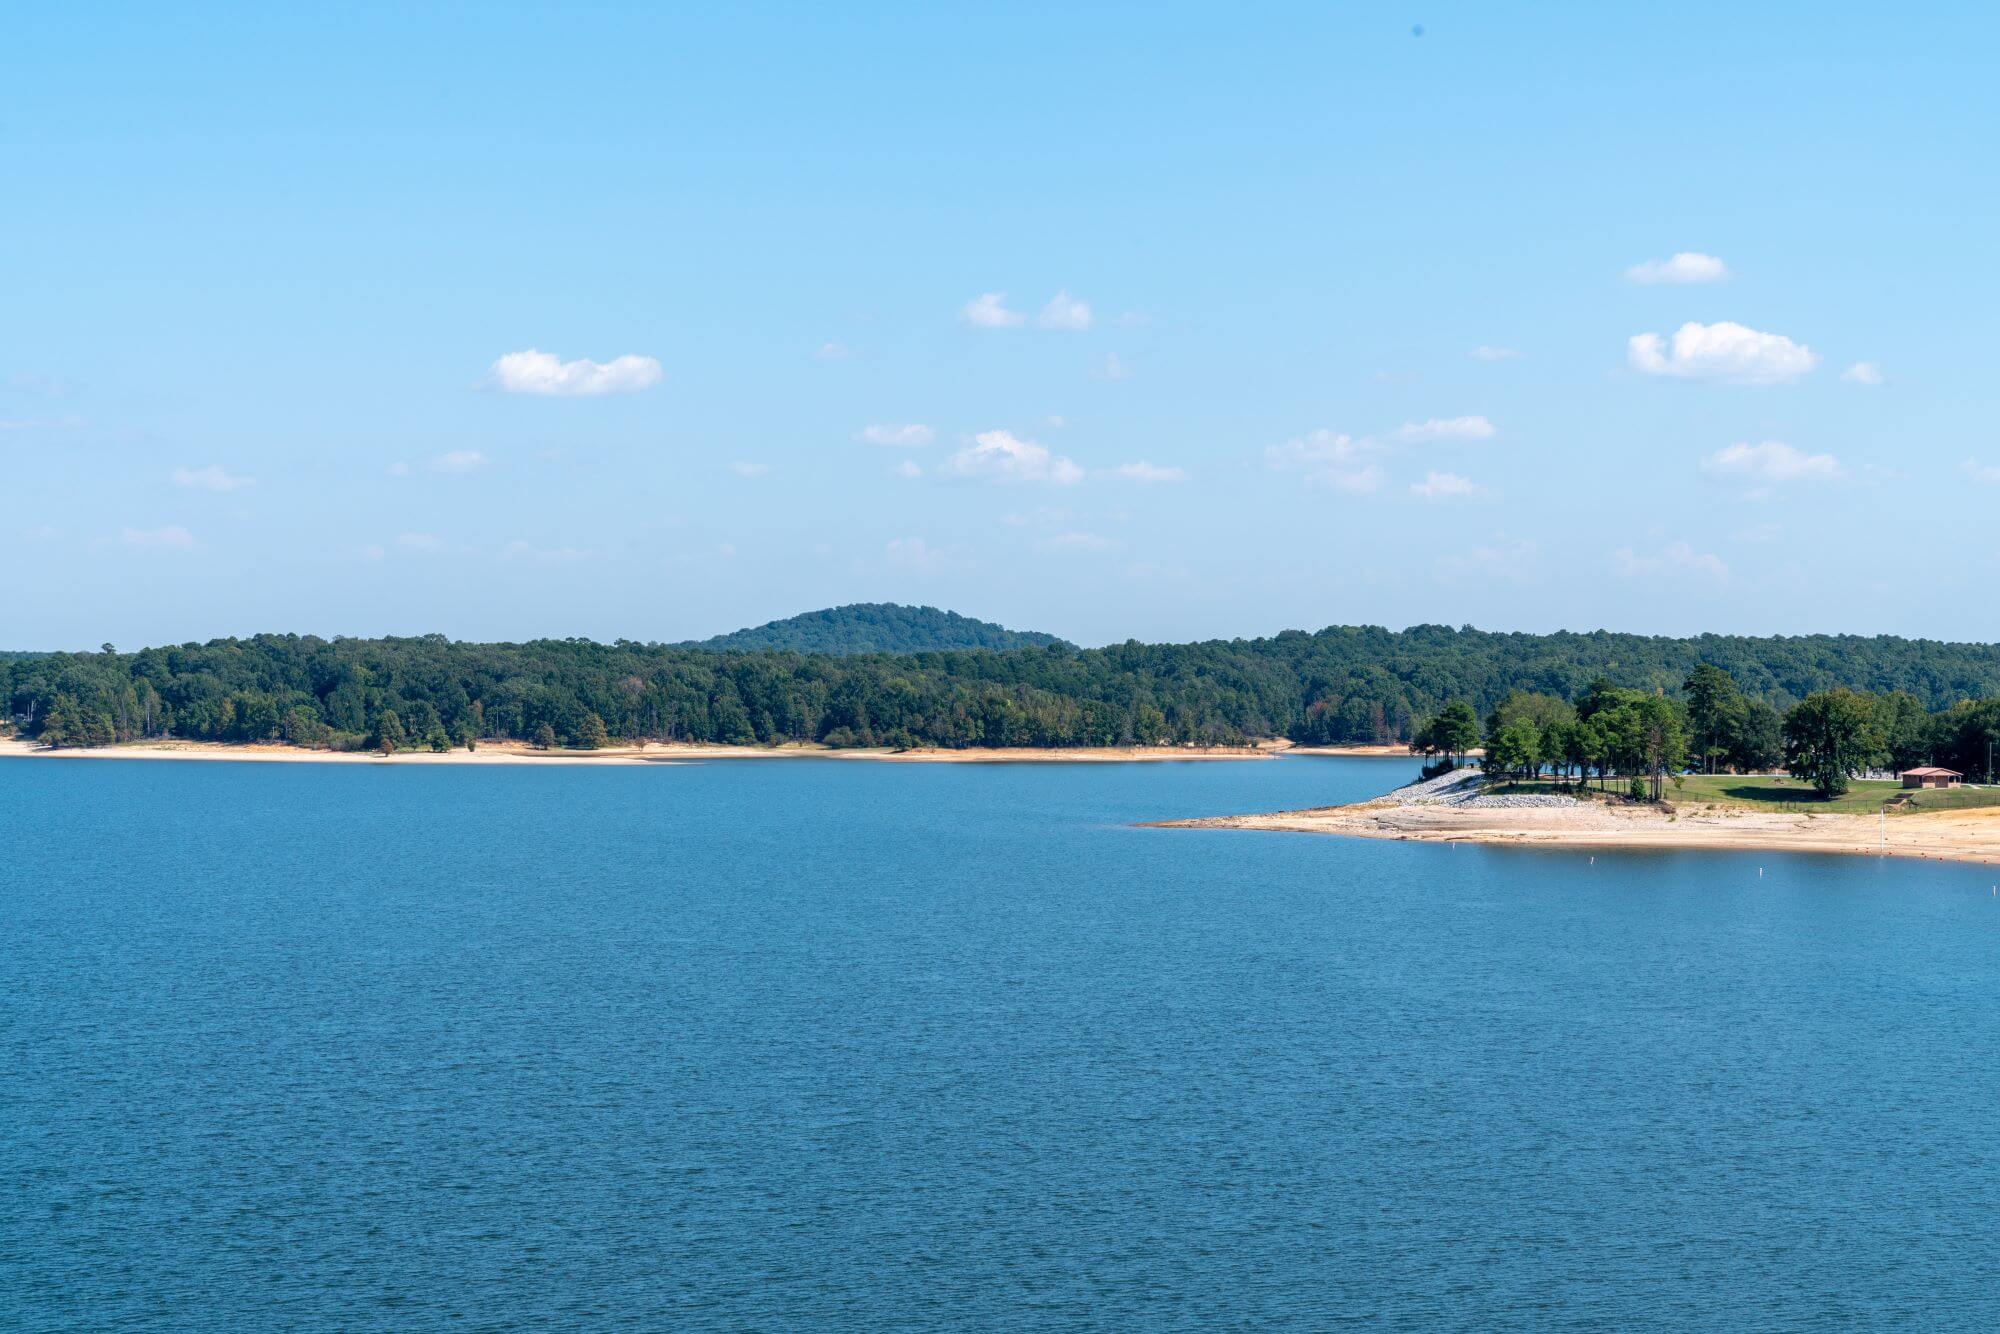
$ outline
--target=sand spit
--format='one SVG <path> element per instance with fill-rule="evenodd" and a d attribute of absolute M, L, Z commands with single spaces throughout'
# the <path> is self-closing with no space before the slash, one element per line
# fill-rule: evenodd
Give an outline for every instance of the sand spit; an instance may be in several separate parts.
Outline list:
<path fill-rule="evenodd" d="M 1260 830 L 1427 842 L 1462 842 L 1542 848 L 1723 849 L 1889 856 L 2000 864 L 2000 808 L 1882 816 L 1844 813 L 1798 814 L 1709 805 L 1671 809 L 1590 801 L 1564 807 L 1496 808 L 1407 804 L 1390 797 L 1353 805 L 1273 813 L 1159 822 L 1148 827 Z"/>

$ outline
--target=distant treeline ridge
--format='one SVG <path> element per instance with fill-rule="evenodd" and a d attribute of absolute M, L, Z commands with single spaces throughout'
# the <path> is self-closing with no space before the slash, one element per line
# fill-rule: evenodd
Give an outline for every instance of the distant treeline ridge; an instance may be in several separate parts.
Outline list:
<path fill-rule="evenodd" d="M 775 651 L 735 653 L 623 641 L 543 640 L 519 644 L 471 644 L 434 636 L 377 640 L 269 635 L 118 653 L 50 654 L 0 660 L 0 688 L 18 731 L 58 744 L 86 745 L 161 736 L 236 741 L 272 739 L 345 748 L 382 744 L 448 746 L 491 737 L 587 746 L 618 738 L 753 744 L 799 741 L 841 746 L 1100 746 L 1127 743 L 1225 743 L 1278 735 L 1305 744 L 1408 741 L 1450 701 L 1465 701 L 1484 714 L 1515 690 L 1575 701 L 1596 682 L 1677 697 L 1695 666 L 1726 670 L 1747 697 L 1783 711 L 1812 693 L 1836 687 L 1909 695 L 1930 711 L 2000 695 L 2000 646 L 1847 636 L 1666 638 L 1606 633 L 1511 634 L 1423 625 L 1399 632 L 1367 626 L 1206 643 L 843 656 Z"/>

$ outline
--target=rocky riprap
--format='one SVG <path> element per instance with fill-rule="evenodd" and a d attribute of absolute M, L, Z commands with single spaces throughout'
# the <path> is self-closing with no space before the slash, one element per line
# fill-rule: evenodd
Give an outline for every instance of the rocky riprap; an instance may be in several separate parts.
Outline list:
<path fill-rule="evenodd" d="M 1406 786 L 1387 794 L 1382 800 L 1407 805 L 1478 809 L 1565 807 L 1579 804 L 1573 797 L 1557 794 L 1487 794 L 1483 792 L 1483 772 L 1475 767 L 1465 766 L 1432 779 Z"/>

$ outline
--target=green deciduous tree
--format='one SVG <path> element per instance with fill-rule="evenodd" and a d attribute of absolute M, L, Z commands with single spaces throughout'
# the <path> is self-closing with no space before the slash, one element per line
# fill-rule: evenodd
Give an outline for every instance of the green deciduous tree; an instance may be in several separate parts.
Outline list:
<path fill-rule="evenodd" d="M 1852 777 L 1879 760 L 1884 746 L 1871 699 L 1850 690 L 1838 689 L 1811 694 L 1787 714 L 1784 721 L 1785 767 L 1795 778 L 1811 783 L 1823 795 L 1831 797 L 1846 793 Z"/>

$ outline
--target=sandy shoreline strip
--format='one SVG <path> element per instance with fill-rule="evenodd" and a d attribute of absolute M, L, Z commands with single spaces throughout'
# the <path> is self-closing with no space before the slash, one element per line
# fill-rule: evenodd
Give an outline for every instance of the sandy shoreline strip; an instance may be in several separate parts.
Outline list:
<path fill-rule="evenodd" d="M 1709 805 L 1664 811 L 1650 807 L 1580 803 L 1574 807 L 1478 809 L 1410 805 L 1378 800 L 1352 805 L 1273 813 L 1155 822 L 1153 828 L 1261 830 L 1422 842 L 1462 842 L 1539 848 L 1756 850 L 1900 857 L 2000 864 L 2000 807 L 1889 816 L 1844 813 L 1798 814 Z"/>
<path fill-rule="evenodd" d="M 330 763 L 397 765 L 591 764 L 596 765 L 668 764 L 709 760 L 806 758 L 903 763 L 1105 763 L 1267 760 L 1283 754 L 1410 757 L 1404 747 L 1293 747 L 1281 741 L 1242 746 L 1206 746 L 920 749 L 832 749 L 810 745 L 754 746 L 659 744 L 608 747 L 593 751 L 538 750 L 519 742 L 483 741 L 475 751 L 402 751 L 389 758 L 374 752 L 338 752 L 272 743 L 230 743 L 172 740 L 127 743 L 99 748 L 48 750 L 20 738 L 0 738 L 0 758 Z"/>

